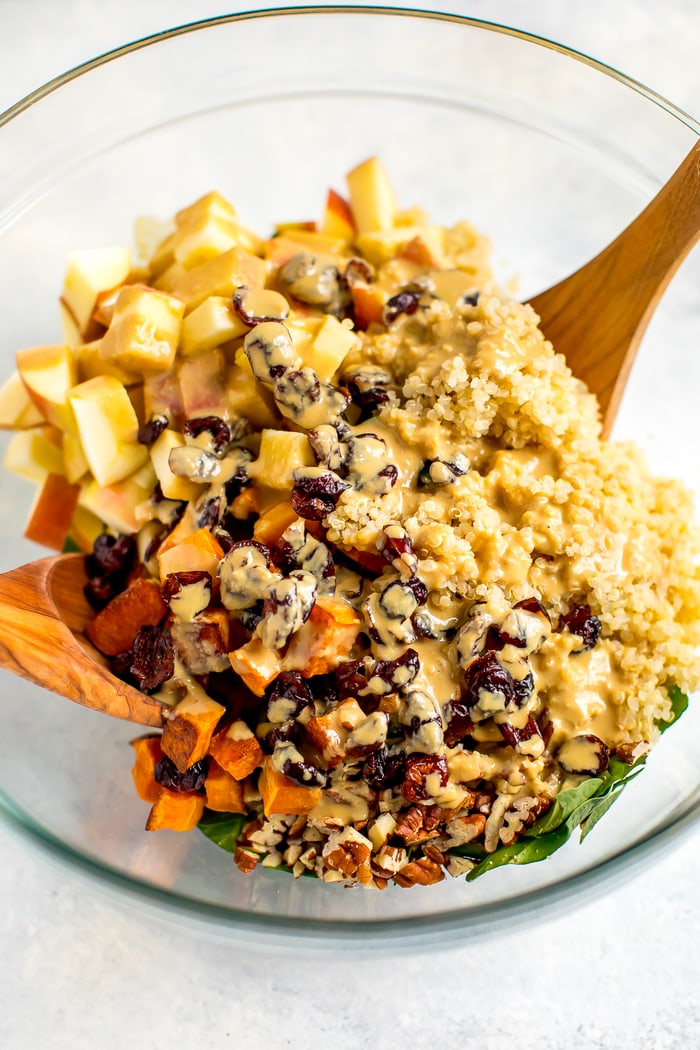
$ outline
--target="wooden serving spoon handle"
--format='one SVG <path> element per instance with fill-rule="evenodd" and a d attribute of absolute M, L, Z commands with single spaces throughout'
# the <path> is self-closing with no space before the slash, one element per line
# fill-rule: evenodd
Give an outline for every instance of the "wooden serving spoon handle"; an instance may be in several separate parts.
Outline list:
<path fill-rule="evenodd" d="M 541 318 L 542 329 L 557 351 L 564 355 L 574 374 L 586 382 L 600 402 L 605 437 L 610 432 L 636 351 L 649 319 L 672 276 L 700 236 L 700 140 L 670 179 L 640 215 L 602 252 L 570 276 L 529 301 Z"/>
<path fill-rule="evenodd" d="M 90 644 L 81 632 L 93 614 L 83 595 L 81 581 L 84 577 L 82 555 L 61 555 L 40 560 L 0 575 L 0 666 L 37 684 L 82 705 L 118 718 L 148 726 L 161 726 L 163 721 L 163 705 L 117 678 L 109 670 L 104 659 Z"/>

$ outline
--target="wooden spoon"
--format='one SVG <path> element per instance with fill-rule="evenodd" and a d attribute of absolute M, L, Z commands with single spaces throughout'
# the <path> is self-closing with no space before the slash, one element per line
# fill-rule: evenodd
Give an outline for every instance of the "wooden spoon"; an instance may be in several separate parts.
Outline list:
<path fill-rule="evenodd" d="M 564 355 L 574 374 L 584 381 L 600 401 L 604 437 L 610 433 L 635 355 L 648 322 L 670 279 L 700 236 L 700 140 L 669 180 L 641 214 L 603 251 L 580 269 L 559 283 L 529 300 L 540 317 L 542 329 L 557 351 Z"/>
<path fill-rule="evenodd" d="M 69 554 L 45 558 L 0 575 L 0 666 L 84 706 L 142 725 L 157 726 L 162 724 L 164 707 L 156 700 L 121 681 L 110 672 L 105 658 L 88 642 L 83 633 L 85 626 L 96 615 L 82 594 L 86 578 L 83 555 Z"/>
<path fill-rule="evenodd" d="M 569 277 L 530 301 L 542 320 L 542 328 L 557 350 L 565 355 L 574 373 L 586 382 L 601 402 L 605 434 L 610 430 L 638 344 L 654 308 L 674 272 L 700 235 L 700 142 L 651 203 L 602 253 Z M 83 596 L 84 569 L 81 555 L 66 555 L 47 558 L 0 575 L 0 666 L 85 706 L 149 727 L 162 724 L 164 707 L 157 701 L 122 682 L 109 672 L 105 659 L 91 646 L 82 632 L 94 613 Z"/>

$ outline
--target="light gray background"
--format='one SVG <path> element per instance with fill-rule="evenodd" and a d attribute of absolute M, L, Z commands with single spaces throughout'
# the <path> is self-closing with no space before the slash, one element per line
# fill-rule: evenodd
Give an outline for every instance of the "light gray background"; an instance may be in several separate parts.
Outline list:
<path fill-rule="evenodd" d="M 0 824 L 0 1049 L 5 1050 L 165 1050 L 197 1048 L 329 1047 L 333 1050 L 463 1048 L 467 1050 L 627 1050 L 661 1050 L 700 1047 L 700 902 L 700 830 L 683 840 L 673 852 L 600 898 L 536 926 L 458 949 L 311 958 L 238 948 L 234 942 L 217 943 L 122 909 L 110 898 L 58 868 Z M 477 0 L 439 5 L 441 9 L 508 24 L 549 37 L 608 62 L 649 85 L 697 117 L 700 113 L 700 8 L 695 0 Z M 190 0 L 59 0 L 0 0 L 0 110 L 62 70 L 126 41 L 166 27 L 223 12 L 225 6 Z M 230 4 L 229 11 L 256 5 Z"/>

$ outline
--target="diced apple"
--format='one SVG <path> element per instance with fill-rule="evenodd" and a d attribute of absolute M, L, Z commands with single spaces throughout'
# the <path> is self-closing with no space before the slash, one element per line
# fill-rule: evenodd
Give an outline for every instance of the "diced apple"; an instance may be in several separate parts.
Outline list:
<path fill-rule="evenodd" d="M 145 486 L 140 472 L 112 485 L 102 486 L 94 479 L 83 483 L 79 498 L 79 506 L 88 511 L 107 526 L 117 531 L 129 534 L 137 532 L 142 523 L 136 513 L 136 508 L 150 496 L 156 478 L 149 486 Z"/>
<path fill-rule="evenodd" d="M 83 334 L 70 309 L 64 301 L 59 299 L 59 318 L 65 343 L 75 350 L 83 341 Z"/>
<path fill-rule="evenodd" d="M 131 269 L 131 253 L 127 246 L 109 246 L 77 251 L 69 254 L 63 290 L 62 299 L 73 317 L 81 333 L 85 332 L 88 328 L 99 292 L 117 287 L 125 281 Z"/>
<path fill-rule="evenodd" d="M 350 324 L 342 323 L 335 317 L 331 315 L 326 315 L 321 324 L 315 337 L 302 353 L 304 364 L 312 368 L 323 382 L 329 382 L 349 352 L 359 346 L 360 342 L 359 338 L 352 330 Z"/>
<path fill-rule="evenodd" d="M 42 482 L 48 473 L 59 474 L 64 470 L 62 450 L 62 432 L 51 426 L 46 424 L 39 427 L 15 432 L 9 441 L 4 458 L 4 469 L 35 482 Z"/>
<path fill-rule="evenodd" d="M 316 459 L 306 435 L 296 432 L 266 429 L 261 432 L 260 448 L 258 458 L 249 466 L 249 474 L 269 488 L 282 491 L 291 491 L 294 484 L 293 471 L 300 467 L 315 465 Z"/>
<path fill-rule="evenodd" d="M 327 196 L 325 208 L 321 226 L 321 233 L 349 243 L 354 238 L 355 230 L 353 215 L 349 202 L 334 190 L 329 188 Z"/>
<path fill-rule="evenodd" d="M 64 430 L 72 424 L 72 417 L 67 395 L 77 381 L 77 369 L 74 353 L 70 347 L 64 344 L 31 348 L 18 351 L 16 355 L 17 369 L 31 399 L 39 411 L 47 421 Z"/>
<path fill-rule="evenodd" d="M 384 307 L 389 297 L 386 291 L 375 285 L 366 285 L 358 283 L 351 288 L 351 293 L 356 324 L 358 328 L 365 330 L 372 324 L 382 324 Z"/>
<path fill-rule="evenodd" d="M 369 262 L 378 267 L 404 252 L 409 244 L 422 243 L 424 256 L 427 261 L 419 264 L 431 267 L 436 265 L 436 260 L 444 260 L 444 230 L 435 226 L 406 226 L 372 231 L 359 235 L 356 240 L 356 247 Z M 414 258 L 409 261 L 421 262 Z"/>
<path fill-rule="evenodd" d="M 14 370 L 0 388 L 0 429 L 24 429 L 37 426 L 45 422 L 44 418 L 32 400 L 18 372 Z"/>
<path fill-rule="evenodd" d="M 126 370 L 113 359 L 105 359 L 102 355 L 101 349 L 102 339 L 83 343 L 75 348 L 75 356 L 78 374 L 77 382 L 82 382 L 97 376 L 110 375 L 115 377 L 126 386 L 139 382 L 143 379 L 138 373 Z"/>
<path fill-rule="evenodd" d="M 75 509 L 70 527 L 70 537 L 80 549 L 86 553 L 90 553 L 97 538 L 104 530 L 103 522 L 94 514 L 78 504 Z"/>
<path fill-rule="evenodd" d="M 220 350 L 214 349 L 206 353 L 181 361 L 177 370 L 178 379 L 185 418 L 189 419 L 202 416 L 213 416 L 224 417 L 227 413 L 227 400 L 225 382 L 226 363 L 223 354 Z"/>
<path fill-rule="evenodd" d="M 68 483 L 64 475 L 49 473 L 46 477 L 32 507 L 25 529 L 24 534 L 27 539 L 54 550 L 61 551 L 69 533 L 72 519 L 79 495 L 79 487 Z"/>
<path fill-rule="evenodd" d="M 180 336 L 181 323 L 185 307 L 184 302 L 176 296 L 143 286 L 125 286 L 117 297 L 111 324 L 101 343 L 101 354 L 105 360 L 111 360 L 129 371 L 148 374 L 167 370 L 172 366 Z"/>
<path fill-rule="evenodd" d="M 247 419 L 257 428 L 273 427 L 280 421 L 272 393 L 265 389 L 255 378 L 244 353 L 239 361 L 229 369 L 226 380 L 226 396 L 230 414 L 235 418 Z"/>
<path fill-rule="evenodd" d="M 155 416 L 164 415 L 173 427 L 180 427 L 184 421 L 184 411 L 180 394 L 180 389 L 177 377 L 173 371 L 168 371 L 144 377 L 143 389 L 144 409 L 144 419 L 149 419 Z"/>
<path fill-rule="evenodd" d="M 188 209 L 186 218 L 179 219 L 173 238 L 173 249 L 175 260 L 188 269 L 206 261 L 232 248 L 237 245 L 237 225 L 233 208 L 217 193 L 210 193 Z"/>
<path fill-rule="evenodd" d="M 155 472 L 164 496 L 169 499 L 190 501 L 197 498 L 201 491 L 201 486 L 182 477 L 175 475 L 170 468 L 169 461 L 170 452 L 175 448 L 183 446 L 186 442 L 183 436 L 176 431 L 166 427 L 151 447 L 150 452 L 151 458 Z"/>
<path fill-rule="evenodd" d="M 189 313 L 210 296 L 232 296 L 235 290 L 243 285 L 256 288 L 264 285 L 268 268 L 263 260 L 239 247 L 235 247 L 182 273 L 173 283 L 172 292 L 186 303 L 185 312 Z"/>
<path fill-rule="evenodd" d="M 89 472 L 89 464 L 78 433 L 68 430 L 63 432 L 62 439 L 63 467 L 66 477 L 69 483 L 73 484 L 78 482 Z"/>
<path fill-rule="evenodd" d="M 126 478 L 146 462 L 149 453 L 146 447 L 137 441 L 138 419 L 128 393 L 123 385 L 114 376 L 104 376 L 93 378 L 75 386 L 70 393 L 69 399 L 75 418 L 81 442 L 92 473 L 99 485 L 108 486 Z"/>
<path fill-rule="evenodd" d="M 353 219 L 358 235 L 363 235 L 371 232 L 392 230 L 394 223 L 397 207 L 393 188 L 381 163 L 376 157 L 371 157 L 350 171 L 346 177 Z"/>
<path fill-rule="evenodd" d="M 245 335 L 249 329 L 233 309 L 232 299 L 220 296 L 210 296 L 185 318 L 182 324 L 180 347 L 182 355 L 189 356 L 210 350 L 234 339 Z"/>

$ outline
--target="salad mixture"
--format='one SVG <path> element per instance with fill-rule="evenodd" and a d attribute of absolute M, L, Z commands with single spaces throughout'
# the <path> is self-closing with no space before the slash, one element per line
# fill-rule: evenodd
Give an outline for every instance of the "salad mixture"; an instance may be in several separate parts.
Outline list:
<path fill-rule="evenodd" d="M 689 495 L 680 483 L 652 477 L 634 446 L 601 441 L 598 404 L 540 332 L 534 311 L 496 289 L 489 267 L 489 242 L 465 222 L 442 228 L 416 208 L 401 212 L 383 166 L 373 157 L 347 175 L 348 198 L 329 190 L 321 222 L 285 222 L 265 239 L 245 227 L 226 199 L 212 192 L 176 214 L 167 228 L 145 219 L 136 225 L 137 256 L 122 246 L 78 251 L 69 258 L 61 305 L 65 342 L 18 352 L 17 370 L 0 392 L 0 424 L 14 429 L 5 464 L 41 485 L 25 534 L 42 544 L 86 553 L 87 596 L 96 613 L 85 633 L 117 675 L 163 702 L 163 731 L 133 740 L 135 789 L 150 806 L 147 830 L 200 828 L 249 873 L 259 865 L 346 884 L 411 886 L 543 858 L 579 828 L 586 834 L 643 764 L 650 746 L 681 712 L 700 679 L 700 543 Z"/>

